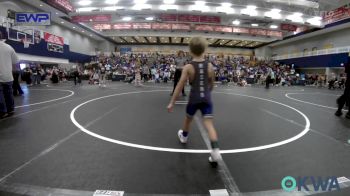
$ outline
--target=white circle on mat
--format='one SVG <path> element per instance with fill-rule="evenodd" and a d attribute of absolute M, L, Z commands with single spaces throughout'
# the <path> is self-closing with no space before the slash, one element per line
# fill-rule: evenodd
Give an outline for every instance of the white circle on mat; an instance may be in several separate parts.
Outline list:
<path fill-rule="evenodd" d="M 285 96 L 289 99 L 299 102 L 315 106 L 325 108 L 337 110 L 339 108 L 328 106 L 323 105 L 310 102 L 305 101 L 291 97 L 290 95 L 308 95 L 306 94 L 313 95 L 318 94 L 332 96 L 337 96 L 335 95 L 328 94 L 318 93 L 286 93 Z M 343 110 L 346 111 L 348 110 Z"/>
<path fill-rule="evenodd" d="M 80 108 L 85 105 L 94 101 L 112 97 L 127 95 L 136 94 L 146 93 L 163 92 L 168 92 L 168 90 L 153 90 L 151 91 L 141 91 L 121 93 L 104 96 L 87 101 L 77 106 L 71 111 L 70 116 L 71 120 L 75 126 L 85 133 L 93 137 L 109 142 L 125 146 L 147 150 L 167 152 L 186 153 L 207 153 L 211 152 L 207 149 L 185 149 L 167 148 L 151 146 L 143 145 L 132 143 L 122 141 L 106 137 L 95 133 L 87 129 L 76 121 L 75 116 L 75 112 Z M 296 112 L 302 116 L 305 120 L 305 126 L 304 130 L 297 135 L 293 137 L 279 142 L 266 145 L 259 146 L 246 148 L 226 150 L 219 151 L 223 154 L 227 154 L 247 152 L 257 151 L 281 146 L 290 143 L 299 139 L 305 135 L 310 131 L 310 122 L 307 116 L 300 111 L 290 106 L 276 101 L 258 97 L 241 94 L 234 93 L 214 92 L 217 94 L 235 95 L 245 97 L 261 100 L 269 102 L 283 106 L 292 110 Z"/>
<path fill-rule="evenodd" d="M 14 107 L 16 108 L 20 108 L 27 107 L 31 106 L 38 105 L 46 103 L 48 103 L 60 100 L 65 99 L 74 95 L 74 92 L 69 90 L 57 89 L 31 89 L 29 90 L 46 91 L 55 91 L 70 92 L 70 94 L 66 96 L 59 98 L 49 100 L 41 102 L 30 104 L 23 105 L 19 106 Z"/>

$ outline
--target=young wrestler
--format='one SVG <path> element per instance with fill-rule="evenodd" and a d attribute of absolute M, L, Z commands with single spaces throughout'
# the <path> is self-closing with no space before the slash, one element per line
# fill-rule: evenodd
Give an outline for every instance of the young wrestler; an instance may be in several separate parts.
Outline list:
<path fill-rule="evenodd" d="M 191 63 L 184 66 L 180 80 L 175 90 L 171 100 L 168 106 L 168 112 L 172 112 L 176 100 L 188 79 L 190 81 L 191 87 L 190 95 L 189 100 L 186 111 L 187 114 L 182 130 L 179 130 L 178 135 L 179 139 L 181 143 L 187 143 L 189 131 L 190 131 L 190 125 L 195 114 L 197 110 L 201 111 L 203 118 L 203 122 L 208 132 L 209 138 L 211 142 L 212 151 L 209 160 L 212 163 L 216 163 L 222 159 L 219 148 L 218 143 L 218 139 L 216 131 L 213 125 L 213 107 L 211 99 L 211 92 L 213 88 L 214 80 L 215 77 L 212 64 L 208 62 L 204 59 L 204 54 L 207 47 L 207 43 L 205 39 L 200 37 L 195 37 L 190 41 L 189 46 L 193 59 Z"/>

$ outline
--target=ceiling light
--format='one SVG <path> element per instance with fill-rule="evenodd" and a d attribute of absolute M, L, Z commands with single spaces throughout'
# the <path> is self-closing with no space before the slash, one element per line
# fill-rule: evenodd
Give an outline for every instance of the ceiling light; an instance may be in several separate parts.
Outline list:
<path fill-rule="evenodd" d="M 131 21 L 133 19 L 130 17 L 123 17 L 122 20 L 125 21 Z"/>
<path fill-rule="evenodd" d="M 280 13 L 282 11 L 279 9 L 275 8 L 271 10 L 271 12 L 276 13 Z"/>
<path fill-rule="evenodd" d="M 175 0 L 163 0 L 163 3 L 166 4 L 174 4 L 175 2 Z"/>
<path fill-rule="evenodd" d="M 110 7 L 104 7 L 103 10 L 106 11 L 114 11 L 119 9 L 123 9 L 123 7 L 117 6 L 112 6 Z"/>
<path fill-rule="evenodd" d="M 93 10 L 98 9 L 94 7 L 87 7 L 85 8 L 79 8 L 78 7 L 77 12 L 91 12 Z"/>
<path fill-rule="evenodd" d="M 57 15 L 60 13 L 56 12 L 56 16 Z"/>
<path fill-rule="evenodd" d="M 136 4 L 131 8 L 134 10 L 141 10 L 146 9 L 150 9 L 153 7 L 149 4 Z"/>
<path fill-rule="evenodd" d="M 84 31 L 83 29 L 82 33 L 86 32 Z"/>
<path fill-rule="evenodd" d="M 190 10 L 197 11 L 206 12 L 210 11 L 209 7 L 207 5 L 206 7 L 206 2 L 204 1 L 195 1 L 195 5 L 190 6 Z"/>
<path fill-rule="evenodd" d="M 309 19 L 306 21 L 312 25 L 319 26 L 323 25 L 322 24 L 322 21 L 321 23 L 322 18 L 320 17 L 314 17 Z"/>
<path fill-rule="evenodd" d="M 239 20 L 235 20 L 231 23 L 235 25 L 240 25 L 240 21 Z"/>
<path fill-rule="evenodd" d="M 206 2 L 204 1 L 195 1 L 195 5 L 201 6 L 205 6 Z"/>
<path fill-rule="evenodd" d="M 301 17 L 303 14 L 299 12 L 295 12 L 293 15 Z"/>
<path fill-rule="evenodd" d="M 61 24 L 64 24 L 63 20 L 62 22 L 61 20 Z"/>
<path fill-rule="evenodd" d="M 73 29 L 77 28 L 73 26 Z"/>
<path fill-rule="evenodd" d="M 248 5 L 246 8 L 241 10 L 241 14 L 243 14 L 251 16 L 257 16 L 258 14 L 256 10 L 257 7 L 253 5 Z"/>
<path fill-rule="evenodd" d="M 272 9 L 271 11 L 267 12 L 265 12 L 265 16 L 268 17 L 269 17 L 273 19 L 281 19 L 282 17 L 280 13 L 282 11 L 279 9 Z"/>
<path fill-rule="evenodd" d="M 216 12 L 220 13 L 233 14 L 235 12 L 233 8 L 231 8 L 232 3 L 231 5 L 231 3 L 222 3 L 220 7 L 216 7 Z"/>
<path fill-rule="evenodd" d="M 44 5 L 41 4 L 38 6 L 42 7 Z"/>
<path fill-rule="evenodd" d="M 299 23 L 303 23 L 304 21 L 304 19 L 302 17 L 303 14 L 299 12 L 296 12 L 291 15 L 287 16 L 287 19 L 291 20 L 291 21 Z"/>
<path fill-rule="evenodd" d="M 233 5 L 231 3 L 225 2 L 220 4 L 223 6 L 221 7 L 231 7 Z"/>
<path fill-rule="evenodd" d="M 119 0 L 105 0 L 105 3 L 108 4 L 117 4 Z"/>
<path fill-rule="evenodd" d="M 79 5 L 84 6 L 85 6 L 89 5 L 93 2 L 89 0 L 82 0 L 78 2 Z"/>
<path fill-rule="evenodd" d="M 247 9 L 254 10 L 257 8 L 255 5 L 249 5 L 248 4 Z"/>
<path fill-rule="evenodd" d="M 277 29 L 279 27 L 276 25 L 270 25 L 270 28 L 273 29 Z"/>
<path fill-rule="evenodd" d="M 258 24 L 253 23 L 254 24 L 250 24 L 252 25 L 250 26 L 257 27 L 260 25 Z"/>
<path fill-rule="evenodd" d="M 154 17 L 147 17 L 146 19 L 147 21 L 151 21 L 154 20 Z"/>

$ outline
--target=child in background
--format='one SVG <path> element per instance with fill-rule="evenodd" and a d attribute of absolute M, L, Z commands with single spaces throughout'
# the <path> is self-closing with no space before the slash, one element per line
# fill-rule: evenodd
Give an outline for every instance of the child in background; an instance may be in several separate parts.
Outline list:
<path fill-rule="evenodd" d="M 155 83 L 160 83 L 160 73 L 161 72 L 157 71 L 155 73 Z"/>
<path fill-rule="evenodd" d="M 141 69 L 141 64 L 138 60 L 135 65 L 135 69 L 134 67 L 135 71 L 134 70 L 135 74 L 135 86 L 141 86 L 141 72 L 140 67 Z"/>

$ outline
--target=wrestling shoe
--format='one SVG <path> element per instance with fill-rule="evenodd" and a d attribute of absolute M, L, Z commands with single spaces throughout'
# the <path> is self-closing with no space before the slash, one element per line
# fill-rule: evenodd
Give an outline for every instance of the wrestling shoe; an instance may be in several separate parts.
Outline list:
<path fill-rule="evenodd" d="M 183 130 L 179 130 L 178 133 L 178 137 L 180 141 L 182 144 L 186 144 L 188 140 L 188 135 L 187 137 L 183 136 Z"/>
<path fill-rule="evenodd" d="M 343 113 L 342 112 L 338 110 L 335 114 L 335 115 L 339 117 L 343 115 Z"/>
<path fill-rule="evenodd" d="M 219 163 L 217 162 L 222 160 L 222 155 L 221 157 L 220 150 L 217 148 L 213 149 L 211 152 L 211 156 L 209 158 L 209 162 L 212 166 L 212 167 L 216 168 L 218 164 Z"/>

